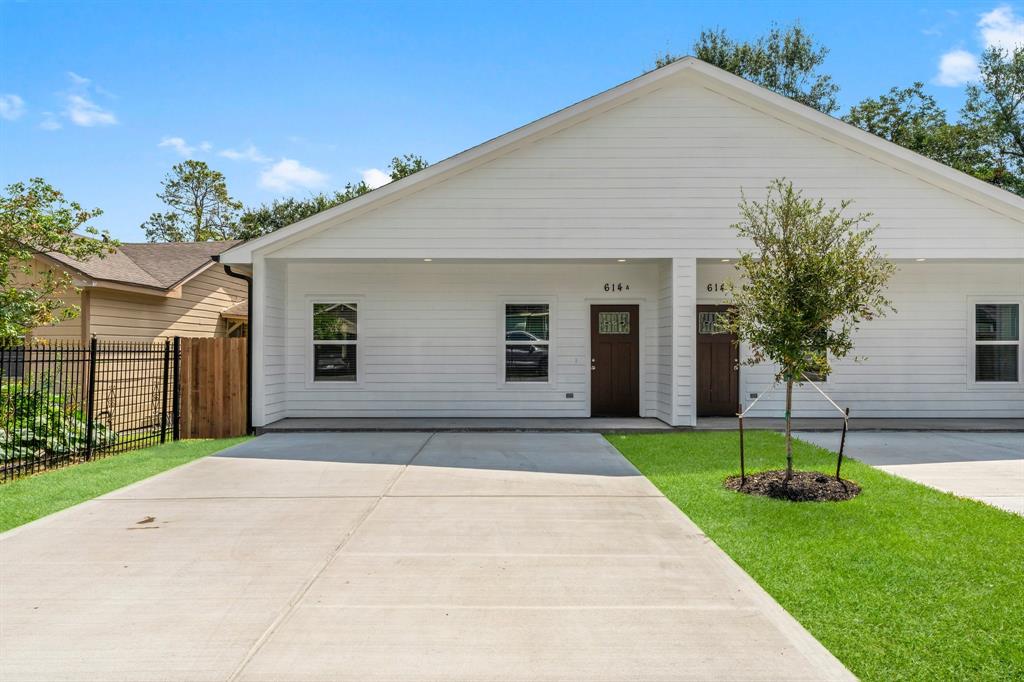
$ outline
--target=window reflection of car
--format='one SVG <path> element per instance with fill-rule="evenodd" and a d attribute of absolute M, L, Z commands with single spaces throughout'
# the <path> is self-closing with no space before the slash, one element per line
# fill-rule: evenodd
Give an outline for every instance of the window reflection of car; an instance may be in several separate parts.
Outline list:
<path fill-rule="evenodd" d="M 515 330 L 506 332 L 506 341 L 511 342 L 534 342 L 542 340 L 540 338 L 528 332 L 521 330 Z"/>
<path fill-rule="evenodd" d="M 326 375 L 342 375 L 354 374 L 355 366 L 355 359 L 351 353 L 347 353 L 344 349 L 349 347 L 341 347 L 333 348 L 325 346 L 317 347 L 316 362 L 318 373 Z"/>
<path fill-rule="evenodd" d="M 548 359 L 548 345 L 543 343 L 533 343 L 542 341 L 540 338 L 529 332 L 521 330 L 506 331 L 506 370 L 512 370 L 517 374 L 521 373 L 525 375 L 533 373 L 546 375 L 546 370 Z"/>

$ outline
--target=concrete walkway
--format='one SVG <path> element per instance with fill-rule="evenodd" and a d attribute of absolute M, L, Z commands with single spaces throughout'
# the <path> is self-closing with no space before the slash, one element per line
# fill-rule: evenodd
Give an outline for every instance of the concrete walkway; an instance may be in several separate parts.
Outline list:
<path fill-rule="evenodd" d="M 508 434 L 350 433 L 267 435 L 0 536 L 0 680 L 23 680 L 263 680 L 820 680 L 853 679 L 845 669 L 601 437 L 590 434 Z"/>
<path fill-rule="evenodd" d="M 851 432 L 848 436 L 846 454 L 888 472 L 942 490 L 981 501 L 1016 513 L 1024 515 L 1024 433 L 963 433 Z M 833 450 L 838 449 L 838 434 L 798 433 L 799 438 Z"/>

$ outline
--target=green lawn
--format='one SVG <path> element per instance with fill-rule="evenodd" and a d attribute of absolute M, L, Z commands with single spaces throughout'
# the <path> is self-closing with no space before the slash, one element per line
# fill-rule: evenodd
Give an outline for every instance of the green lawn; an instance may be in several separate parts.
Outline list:
<path fill-rule="evenodd" d="M 135 482 L 246 440 L 242 438 L 179 441 L 116 455 L 51 471 L 0 485 L 0 531 L 4 531 Z"/>
<path fill-rule="evenodd" d="M 738 438 L 735 432 L 690 433 L 611 436 L 607 438 L 707 534 L 848 667 L 863 680 L 1024 680 L 1024 518 L 973 501 L 958 498 L 884 473 L 854 460 L 843 463 L 844 476 L 864 486 L 862 494 L 850 502 L 792 503 L 743 495 L 723 489 L 722 480 L 738 470 Z M 747 432 L 747 470 L 778 469 L 785 465 L 783 436 L 766 432 Z M 797 468 L 834 471 L 834 454 L 799 441 L 794 449 Z"/>

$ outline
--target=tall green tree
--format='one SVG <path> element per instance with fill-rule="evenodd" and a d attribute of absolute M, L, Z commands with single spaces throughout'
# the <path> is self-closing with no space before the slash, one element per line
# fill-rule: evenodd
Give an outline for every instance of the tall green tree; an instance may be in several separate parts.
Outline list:
<path fill-rule="evenodd" d="M 881 256 L 873 242 L 874 227 L 863 227 L 870 219 L 870 214 L 846 215 L 850 201 L 844 201 L 837 207 L 827 207 L 823 200 L 806 197 L 788 181 L 776 179 L 768 187 L 764 202 L 748 200 L 745 195 L 739 206 L 742 220 L 733 226 L 740 238 L 753 244 L 754 250 L 742 253 L 736 267 L 742 284 L 728 284 L 732 307 L 726 326 L 751 348 L 745 365 L 769 361 L 777 365 L 776 380 L 786 383 L 786 481 L 791 480 L 793 469 L 791 421 L 793 385 L 802 382 L 809 371 L 826 377 L 832 371 L 831 360 L 847 356 L 853 349 L 853 334 L 863 322 L 886 314 L 893 307 L 883 292 L 895 267 Z"/>
<path fill-rule="evenodd" d="M 906 88 L 893 87 L 887 93 L 875 98 L 867 98 L 852 107 L 843 120 L 882 138 L 986 181 L 992 178 L 992 159 L 984 150 L 985 132 L 975 125 L 963 122 L 949 123 L 946 113 L 924 89 L 923 83 L 917 82 Z"/>
<path fill-rule="evenodd" d="M 704 29 L 692 47 L 693 56 L 768 89 L 829 114 L 839 109 L 836 97 L 839 87 L 821 68 L 828 54 L 828 49 L 816 43 L 813 37 L 798 22 L 788 26 L 772 25 L 767 34 L 750 41 L 737 41 L 730 37 L 724 29 Z M 663 67 L 684 57 L 667 52 L 656 59 L 656 68 Z"/>
<path fill-rule="evenodd" d="M 905 88 L 892 87 L 887 93 L 875 98 L 868 98 L 853 106 L 843 120 L 873 134 L 912 150 L 929 155 L 936 135 L 948 124 L 946 113 L 924 89 L 923 83 L 915 82 L 912 86 Z"/>
<path fill-rule="evenodd" d="M 188 160 L 173 166 L 171 171 L 162 182 L 162 191 L 156 194 L 170 209 L 161 213 L 154 213 L 141 226 L 150 242 L 197 242 L 232 239 L 236 238 L 238 213 L 243 205 L 230 196 L 224 175 L 218 171 L 211 169 L 204 161 Z"/>
<path fill-rule="evenodd" d="M 239 219 L 236 237 L 240 239 L 250 239 L 265 235 L 367 193 L 372 189 L 363 181 L 356 183 L 349 183 L 341 191 L 315 194 L 306 198 L 290 198 L 280 199 L 254 207 L 247 208 Z M 393 182 L 425 168 L 430 164 L 424 159 L 414 153 L 394 157 L 388 167 L 390 177 Z"/>
<path fill-rule="evenodd" d="M 100 209 L 85 210 L 78 202 L 68 201 L 63 194 L 40 178 L 33 178 L 27 182 L 18 182 L 8 185 L 0 198 L 0 341 L 21 340 L 35 327 L 50 325 L 78 316 L 78 306 L 65 304 L 61 297 L 74 289 L 70 275 L 64 271 L 37 267 L 36 254 L 59 253 L 79 261 L 101 258 L 114 250 L 116 243 L 107 233 L 85 223 L 103 214 Z"/>
<path fill-rule="evenodd" d="M 980 151 L 987 156 L 988 181 L 1024 196 L 1024 46 L 1011 50 L 993 46 L 985 52 L 979 64 L 980 80 L 967 88 L 967 98 L 961 113 L 963 123 L 974 131 L 981 142 Z"/>

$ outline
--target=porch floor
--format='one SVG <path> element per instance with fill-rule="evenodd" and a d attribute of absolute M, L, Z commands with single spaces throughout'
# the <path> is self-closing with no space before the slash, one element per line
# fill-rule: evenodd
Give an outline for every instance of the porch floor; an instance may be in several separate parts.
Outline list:
<path fill-rule="evenodd" d="M 673 427 L 655 418 L 443 418 L 396 417 L 392 418 L 286 418 L 256 429 L 258 433 L 323 432 L 364 432 L 387 431 L 425 432 L 570 432 L 627 433 L 649 433 L 691 430 L 690 427 Z M 917 419 L 851 418 L 849 429 L 859 431 L 877 431 L 1024 432 L 1024 418 L 954 419 Z M 794 431 L 835 431 L 841 428 L 841 420 L 834 418 L 798 418 L 793 420 Z M 736 418 L 700 418 L 695 430 L 730 430 L 738 428 Z M 784 430 L 784 420 L 780 418 L 746 418 L 744 428 L 753 429 Z"/>
<path fill-rule="evenodd" d="M 258 433 L 302 432 L 328 431 L 349 432 L 399 431 L 430 432 L 576 432 L 623 433 L 664 432 L 679 430 L 655 418 L 445 418 L 397 417 L 393 418 L 286 418 L 256 429 Z"/>

